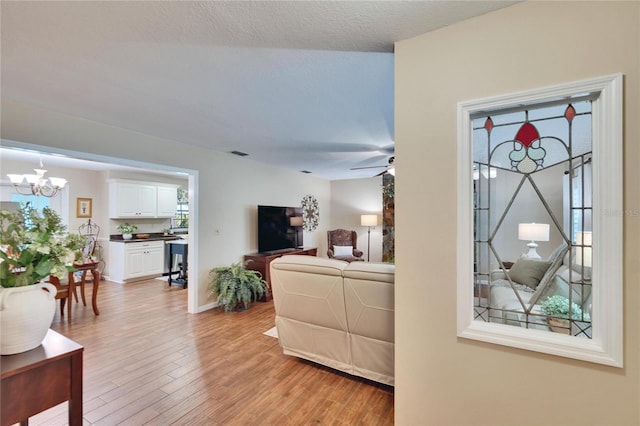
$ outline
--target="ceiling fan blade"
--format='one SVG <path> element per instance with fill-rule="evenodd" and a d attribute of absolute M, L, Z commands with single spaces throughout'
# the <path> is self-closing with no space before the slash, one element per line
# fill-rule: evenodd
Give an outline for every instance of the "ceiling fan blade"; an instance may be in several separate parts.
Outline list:
<path fill-rule="evenodd" d="M 385 146 L 379 149 L 380 152 L 384 152 L 388 154 L 394 154 L 395 150 L 395 146 L 392 142 L 392 144 Z"/>
<path fill-rule="evenodd" d="M 379 166 L 375 166 L 361 167 L 351 168 L 348 170 L 359 170 L 364 169 L 379 168 L 383 167 L 385 168 L 389 166 L 383 165 L 385 166 L 381 165 Z"/>

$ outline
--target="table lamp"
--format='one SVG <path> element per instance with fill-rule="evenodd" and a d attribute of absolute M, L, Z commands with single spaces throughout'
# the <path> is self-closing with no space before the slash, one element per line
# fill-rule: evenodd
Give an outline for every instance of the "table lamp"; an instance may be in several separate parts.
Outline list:
<path fill-rule="evenodd" d="M 521 223 L 518 228 L 518 239 L 521 240 L 530 241 L 527 245 L 529 251 L 524 255 L 531 259 L 542 260 L 535 249 L 539 246 L 535 241 L 549 241 L 549 224 Z"/>
<path fill-rule="evenodd" d="M 294 216 L 289 218 L 291 227 L 298 228 L 303 226 L 303 217 L 301 216 Z M 295 248 L 298 248 L 298 229 L 294 229 L 295 235 Z"/>

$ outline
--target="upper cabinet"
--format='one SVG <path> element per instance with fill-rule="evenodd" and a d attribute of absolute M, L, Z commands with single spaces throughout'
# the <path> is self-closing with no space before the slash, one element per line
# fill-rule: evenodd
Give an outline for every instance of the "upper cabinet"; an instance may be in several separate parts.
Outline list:
<path fill-rule="evenodd" d="M 173 185 L 157 185 L 157 217 L 174 217 L 176 213 L 177 199 L 177 186 Z"/>
<path fill-rule="evenodd" d="M 173 185 L 149 182 L 138 182 L 113 179 L 109 181 L 109 218 L 169 218 L 174 216 L 177 202 L 177 186 Z"/>

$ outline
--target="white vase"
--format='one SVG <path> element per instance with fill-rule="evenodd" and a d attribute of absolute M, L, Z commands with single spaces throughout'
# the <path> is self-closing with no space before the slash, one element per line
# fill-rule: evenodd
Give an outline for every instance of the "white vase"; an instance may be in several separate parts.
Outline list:
<path fill-rule="evenodd" d="M 129 234 L 122 234 L 122 236 L 124 240 L 128 240 L 132 239 L 132 234 L 128 233 Z"/>
<path fill-rule="evenodd" d="M 10 288 L 0 288 L 0 355 L 9 355 L 28 351 L 35 348 L 41 344 L 47 333 L 54 317 L 56 305 L 55 301 L 56 287 L 49 283 L 39 283 L 34 285 Z"/>

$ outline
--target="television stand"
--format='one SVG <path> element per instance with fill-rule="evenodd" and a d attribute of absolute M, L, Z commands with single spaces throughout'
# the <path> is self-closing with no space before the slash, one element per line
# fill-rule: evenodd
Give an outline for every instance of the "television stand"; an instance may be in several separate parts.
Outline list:
<path fill-rule="evenodd" d="M 244 256 L 244 259 L 247 269 L 256 271 L 260 273 L 266 282 L 268 287 L 266 296 L 261 299 L 261 301 L 268 301 L 272 299 L 271 291 L 270 270 L 270 264 L 273 260 L 286 255 L 302 255 L 317 256 L 317 248 L 293 248 L 280 250 L 269 252 L 248 254 Z"/>

